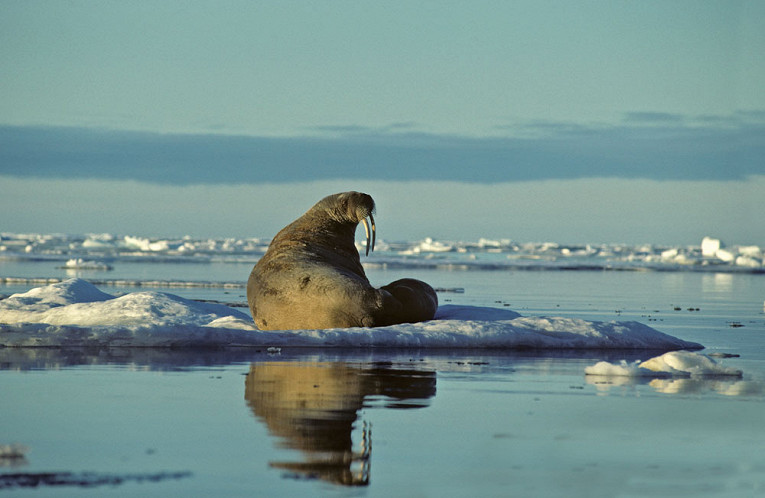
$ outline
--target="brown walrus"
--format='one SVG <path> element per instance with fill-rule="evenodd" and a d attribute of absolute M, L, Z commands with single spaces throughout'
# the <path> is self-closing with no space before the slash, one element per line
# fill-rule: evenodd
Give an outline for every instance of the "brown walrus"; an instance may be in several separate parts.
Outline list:
<path fill-rule="evenodd" d="M 272 241 L 266 253 L 253 268 L 248 281 L 247 292 L 248 302 L 255 324 L 263 330 L 312 329 L 385 326 L 399 323 L 425 321 L 433 318 L 438 305 L 436 293 L 427 283 L 414 279 L 400 279 L 378 289 L 373 288 L 363 270 L 355 244 L 355 231 L 359 222 L 363 222 L 367 233 L 367 252 L 373 250 L 376 230 L 373 215 L 375 205 L 371 196 L 357 192 L 344 192 L 325 197 L 299 218 L 280 231 Z M 371 242 L 367 217 L 371 222 Z"/>

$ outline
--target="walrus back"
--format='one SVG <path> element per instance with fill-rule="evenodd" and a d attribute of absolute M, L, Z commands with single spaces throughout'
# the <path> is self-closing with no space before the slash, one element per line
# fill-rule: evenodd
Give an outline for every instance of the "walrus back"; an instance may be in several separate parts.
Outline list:
<path fill-rule="evenodd" d="M 343 268 L 311 263 L 293 264 L 280 258 L 259 262 L 250 275 L 247 288 L 248 303 L 256 325 L 263 330 L 319 329 L 375 326 L 382 302 L 379 292 L 370 285 L 367 280 Z"/>

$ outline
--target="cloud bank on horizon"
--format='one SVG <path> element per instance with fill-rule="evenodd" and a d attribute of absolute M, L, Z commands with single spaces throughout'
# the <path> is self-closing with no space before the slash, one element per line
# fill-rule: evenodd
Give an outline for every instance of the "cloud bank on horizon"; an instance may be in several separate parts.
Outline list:
<path fill-rule="evenodd" d="M 344 190 L 362 190 L 374 195 L 387 230 L 384 237 L 415 240 L 425 237 L 476 240 L 480 237 L 579 243 L 606 242 L 696 244 L 707 234 L 732 243 L 765 245 L 765 226 L 760 222 L 765 206 L 765 112 L 741 112 L 726 116 L 687 117 L 665 113 L 629 113 L 618 126 L 588 126 L 570 123 L 536 122 L 501 130 L 504 134 L 485 137 L 419 133 L 412 124 L 386 127 L 342 126 L 307 130 L 304 136 L 277 137 L 212 134 L 176 134 L 77 127 L 0 126 L 0 209 L 12 214 L 3 221 L 2 231 L 87 233 L 104 232 L 144 235 L 245 236 L 270 237 L 325 195 Z"/>
<path fill-rule="evenodd" d="M 173 134 L 75 127 L 42 127 L 0 126 L 0 174 L 22 177 L 128 180 L 173 185 L 305 182 L 319 180 L 353 179 L 411 181 L 433 180 L 481 183 L 589 178 L 614 178 L 668 180 L 742 180 L 765 173 L 765 111 L 740 112 L 727 116 L 708 116 L 692 119 L 668 113 L 628 113 L 621 124 L 601 127 L 549 122 L 528 123 L 508 129 L 506 135 L 479 137 L 433 134 L 392 127 L 381 129 L 359 126 L 323 127 L 311 135 L 279 137 L 208 134 Z"/>

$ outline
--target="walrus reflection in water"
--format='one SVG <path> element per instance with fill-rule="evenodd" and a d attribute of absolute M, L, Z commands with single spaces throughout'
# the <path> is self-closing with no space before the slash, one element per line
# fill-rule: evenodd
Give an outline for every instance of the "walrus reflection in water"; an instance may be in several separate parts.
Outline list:
<path fill-rule="evenodd" d="M 368 397 L 385 399 L 385 408 L 425 408 L 436 392 L 436 372 L 424 370 L 399 369 L 378 365 L 359 365 L 340 362 L 283 362 L 252 363 L 245 381 L 245 399 L 257 418 L 263 421 L 272 435 L 279 437 L 282 446 L 300 450 L 304 461 L 270 462 L 271 467 L 289 471 L 288 477 L 315 478 L 338 484 L 359 486 L 368 484 L 372 443 L 371 428 L 366 422 L 357 421 L 358 411 L 368 405 Z"/>
<path fill-rule="evenodd" d="M 358 224 L 363 221 L 367 237 L 367 253 L 374 248 L 376 230 L 373 215 L 375 204 L 371 196 L 357 192 L 344 192 L 325 197 L 299 218 L 280 231 L 272 241 L 266 253 L 253 268 L 248 281 L 247 292 L 248 302 L 255 324 L 262 330 L 313 329 L 384 326 L 400 323 L 432 320 L 438 305 L 436 293 L 427 283 L 414 279 L 401 279 L 377 289 L 371 285 L 364 272 L 355 243 L 355 232 Z"/>

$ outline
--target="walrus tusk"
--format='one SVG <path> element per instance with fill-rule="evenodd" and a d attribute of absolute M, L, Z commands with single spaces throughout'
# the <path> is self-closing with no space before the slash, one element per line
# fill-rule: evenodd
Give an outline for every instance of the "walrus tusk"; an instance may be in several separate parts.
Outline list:
<path fill-rule="evenodd" d="M 374 249 L 376 238 L 376 228 L 374 219 L 371 213 L 370 213 L 369 217 L 371 221 L 372 235 L 372 237 L 371 250 L 374 251 Z"/>
<path fill-rule="evenodd" d="M 368 256 L 370 249 L 374 252 L 374 248 L 376 236 L 376 228 L 374 218 L 370 212 L 369 217 L 371 224 L 371 246 L 370 243 L 370 233 L 369 222 L 365 217 L 362 221 L 365 229 L 366 239 L 366 256 Z"/>

